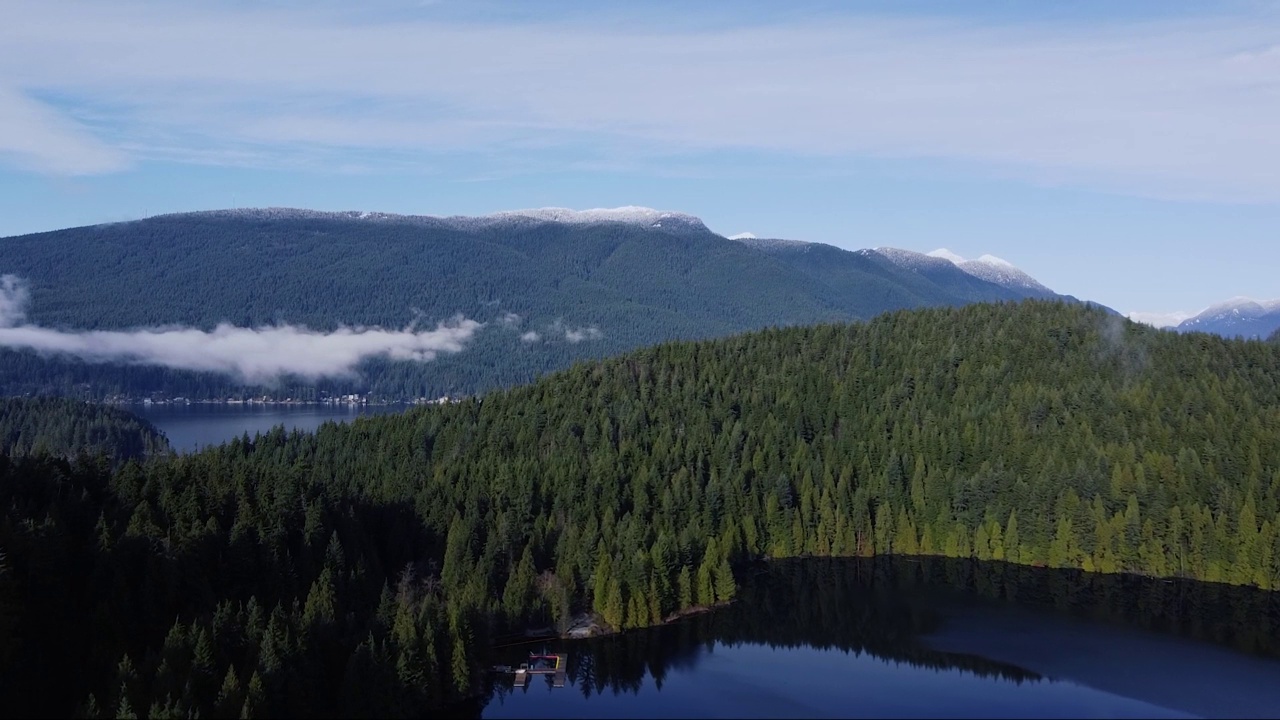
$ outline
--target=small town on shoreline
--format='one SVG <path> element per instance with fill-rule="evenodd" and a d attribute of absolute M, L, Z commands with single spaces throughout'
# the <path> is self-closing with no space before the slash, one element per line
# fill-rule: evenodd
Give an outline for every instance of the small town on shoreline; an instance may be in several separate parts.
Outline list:
<path fill-rule="evenodd" d="M 464 400 L 465 396 L 443 396 L 434 399 L 425 397 L 394 399 L 362 394 L 346 394 L 334 396 L 322 396 L 317 400 L 300 399 L 289 396 L 280 398 L 269 395 L 263 395 L 243 398 L 239 397 L 196 399 L 181 396 L 167 397 L 160 392 L 143 397 L 120 395 L 108 396 L 101 401 L 105 404 L 127 406 L 178 405 L 206 405 L 319 406 L 386 406 L 403 405 L 407 406 L 452 404 Z"/>

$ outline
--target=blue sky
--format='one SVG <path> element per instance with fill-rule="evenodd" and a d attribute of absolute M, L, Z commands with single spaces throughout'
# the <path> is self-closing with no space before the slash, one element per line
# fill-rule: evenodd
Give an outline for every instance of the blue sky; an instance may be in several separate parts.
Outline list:
<path fill-rule="evenodd" d="M 1195 311 L 1235 295 L 1280 298 L 1280 5 L 1274 2 L 878 2 L 688 3 L 377 1 L 372 3 L 263 1 L 213 2 L 0 0 L 0 236 L 177 211 L 241 206 L 283 206 L 465 215 L 544 205 L 583 208 L 640 205 L 699 214 L 713 230 L 825 242 L 852 249 L 882 245 L 1005 257 L 1053 288 L 1130 312 Z"/>

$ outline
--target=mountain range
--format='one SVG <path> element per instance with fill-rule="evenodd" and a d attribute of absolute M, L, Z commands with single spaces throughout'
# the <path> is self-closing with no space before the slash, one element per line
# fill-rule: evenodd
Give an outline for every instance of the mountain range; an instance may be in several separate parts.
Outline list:
<path fill-rule="evenodd" d="M 818 243 L 714 234 L 697 216 L 636 207 L 581 211 L 553 208 L 505 212 L 481 217 L 441 217 L 271 208 L 184 213 L 0 239 L 0 272 L 24 283 L 24 323 L 71 332 L 184 326 L 209 331 L 224 323 L 243 328 L 291 324 L 321 331 L 358 327 L 400 328 L 441 322 L 460 316 L 484 325 L 464 351 L 426 364 L 392 361 L 362 365 L 363 377 L 343 385 L 398 396 L 468 393 L 527 381 L 580 359 L 605 356 L 666 340 L 709 338 L 758 328 L 868 319 L 889 310 L 1035 298 L 1062 298 L 1007 262 L 989 256 L 967 261 L 943 250 L 930 255 L 892 248 L 852 251 Z M 45 391 L 94 382 L 99 372 L 66 355 L 35 358 L 28 352 L 7 351 L 9 372 L 0 369 L 0 391 Z M 112 387 L 121 392 L 141 391 L 148 382 L 195 394 L 194 381 L 135 367 L 116 369 Z M 225 383 L 201 392 L 225 393 Z"/>
<path fill-rule="evenodd" d="M 1184 320 L 1175 327 L 1180 332 L 1189 332 L 1194 331 L 1207 332 L 1228 337 L 1237 337 L 1265 339 L 1280 329 L 1280 299 L 1267 301 L 1257 301 L 1242 296 L 1214 305 L 1194 316 Z"/>

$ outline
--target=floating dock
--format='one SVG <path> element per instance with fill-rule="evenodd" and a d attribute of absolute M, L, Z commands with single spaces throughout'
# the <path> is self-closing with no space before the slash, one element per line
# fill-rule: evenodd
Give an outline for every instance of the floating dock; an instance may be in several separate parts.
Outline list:
<path fill-rule="evenodd" d="M 566 685 L 566 656 L 558 654 L 538 654 L 530 653 L 529 662 L 523 663 L 518 668 L 512 668 L 508 666 L 498 666 L 493 669 L 497 672 L 509 673 L 514 676 L 513 682 L 515 687 L 522 688 L 526 686 L 531 675 L 552 675 L 552 687 L 561 688 Z"/>

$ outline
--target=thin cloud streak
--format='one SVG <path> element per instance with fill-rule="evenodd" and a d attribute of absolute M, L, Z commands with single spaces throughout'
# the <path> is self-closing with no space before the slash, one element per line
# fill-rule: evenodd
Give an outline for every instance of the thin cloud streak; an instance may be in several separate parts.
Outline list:
<path fill-rule="evenodd" d="M 0 159 L 8 158 L 18 167 L 56 175 L 89 175 L 123 170 L 129 166 L 127 155 L 94 137 L 90 131 L 44 104 L 34 100 L 4 85 L 0 85 Z"/>
<path fill-rule="evenodd" d="M 153 328 L 124 331 L 67 332 L 22 323 L 28 295 L 25 285 L 9 274 L 0 279 L 0 347 L 30 350 L 47 355 L 69 355 L 91 363 L 119 363 L 157 365 L 176 369 L 224 373 L 250 383 L 268 383 L 286 374 L 311 379 L 354 375 L 360 362 L 373 357 L 428 362 L 443 354 L 461 352 L 483 324 L 459 316 L 426 331 L 347 327 L 323 333 L 292 325 L 244 328 L 225 323 L 208 332 L 191 328 Z"/>
<path fill-rule="evenodd" d="M 831 158 L 864 156 L 945 160 L 1038 183 L 1066 183 L 1140 195 L 1251 202 L 1280 201 L 1280 56 L 1272 17 L 1131 24 L 1115 28 L 1016 26 L 978 28 L 954 21 L 832 17 L 806 24 L 682 30 L 676 22 L 637 28 L 564 24 L 486 25 L 404 21 L 380 24 L 300 11 L 241 11 L 18 0 L 0 34 L 0 72 L 25 94 L 0 94 L 0 118 L 30 100 L 29 92 L 57 92 L 112 118 L 98 145 L 86 144 L 80 165 L 61 160 L 51 136 L 27 151 L 51 172 L 109 170 L 113 164 L 91 156 L 107 141 L 147 157 L 147 137 L 166 137 L 166 157 L 185 146 L 195 163 L 227 152 L 304 157 L 336 149 L 419 156 L 464 152 L 528 156 L 555 165 L 557 148 L 602 157 L 739 150 Z"/>

